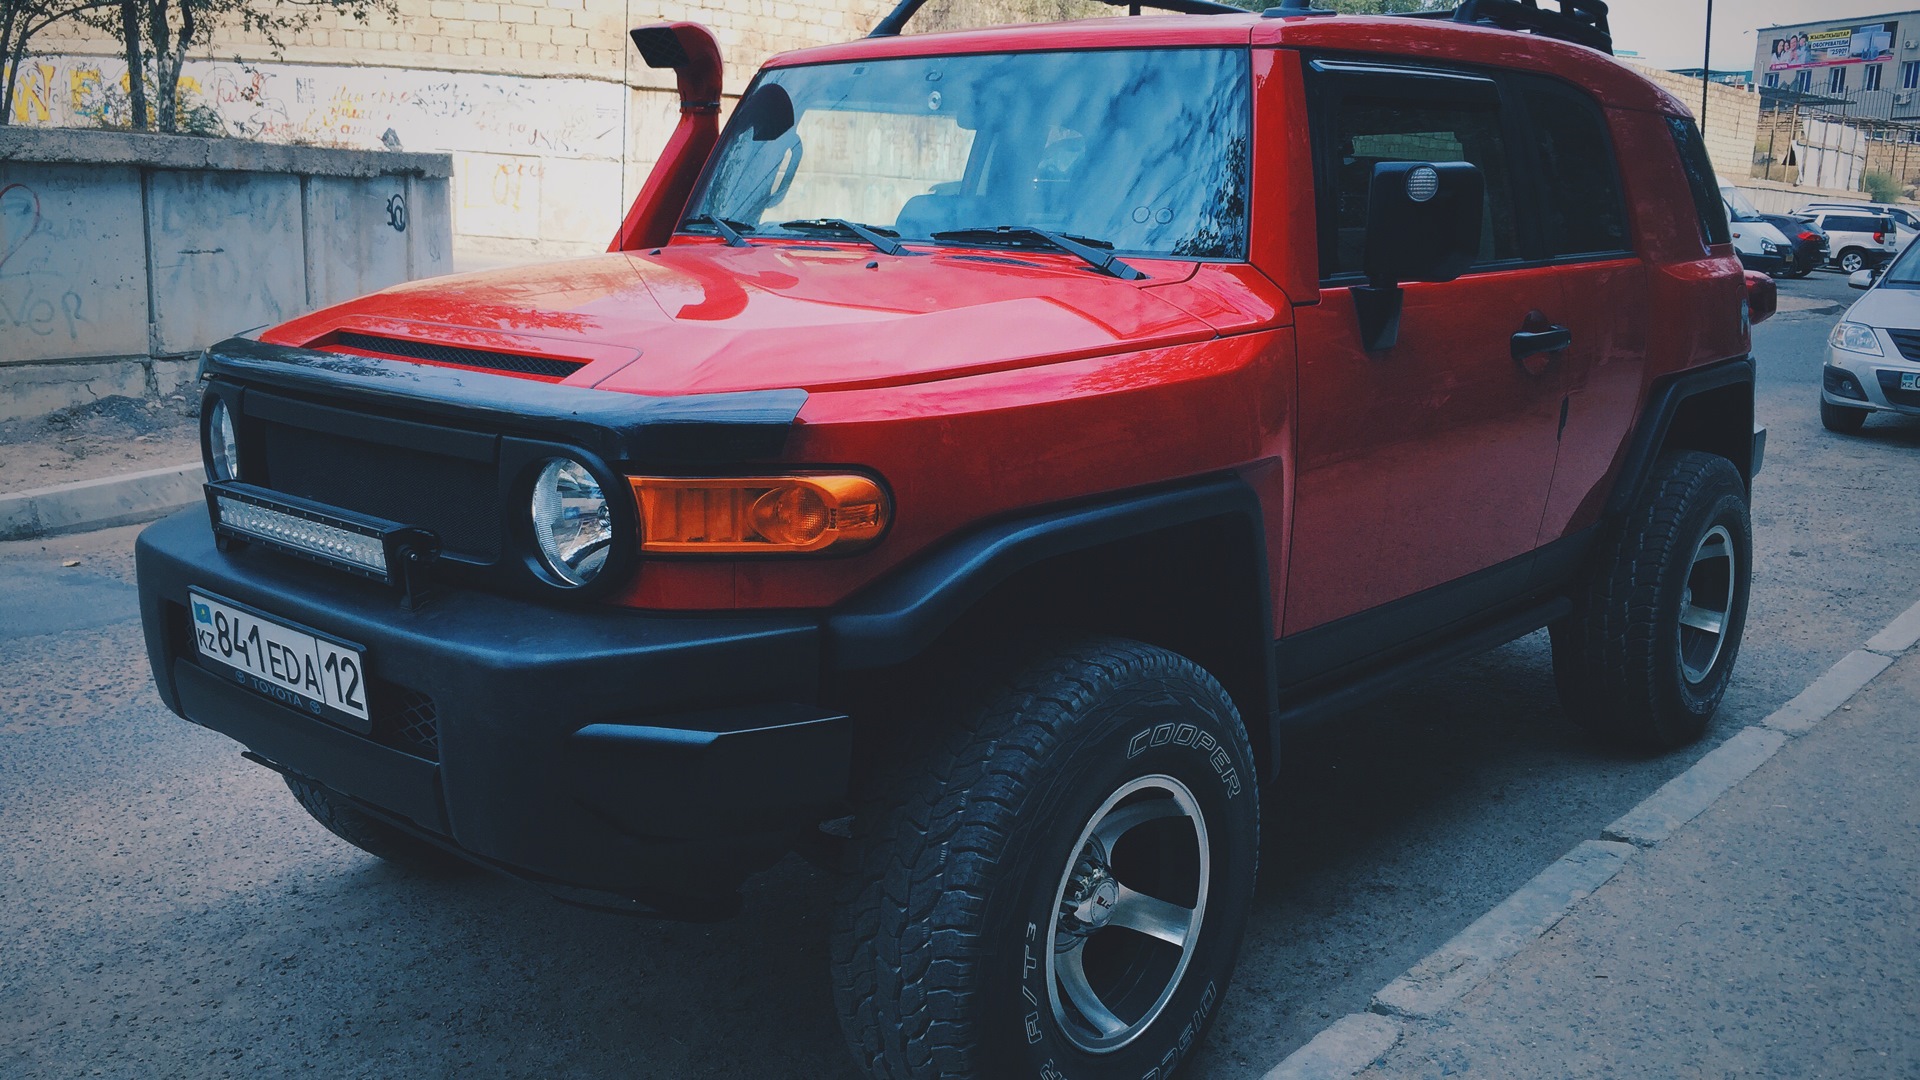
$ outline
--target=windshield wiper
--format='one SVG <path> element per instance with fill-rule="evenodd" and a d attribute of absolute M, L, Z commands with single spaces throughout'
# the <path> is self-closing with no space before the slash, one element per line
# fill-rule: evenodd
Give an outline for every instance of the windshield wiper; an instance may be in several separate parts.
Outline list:
<path fill-rule="evenodd" d="M 730 220 L 726 218 L 710 214 L 700 214 L 685 219 L 682 225 L 705 224 L 710 225 L 723 236 L 728 246 L 740 247 L 749 246 L 743 236 L 754 231 L 753 226 L 744 222 Z"/>
<path fill-rule="evenodd" d="M 1004 225 L 988 228 L 972 228 L 933 232 L 930 238 L 938 241 L 981 242 L 1026 238 L 1038 240 L 1055 249 L 1077 256 L 1102 272 L 1124 280 L 1141 280 L 1149 276 L 1111 253 L 1111 244 L 1086 237 L 1078 237 L 1028 226 Z"/>
<path fill-rule="evenodd" d="M 909 256 L 921 254 L 908 249 L 892 235 L 874 227 L 841 218 L 817 218 L 788 221 L 779 224 L 778 228 L 792 230 L 828 230 L 849 233 L 885 253 L 894 256 Z"/>

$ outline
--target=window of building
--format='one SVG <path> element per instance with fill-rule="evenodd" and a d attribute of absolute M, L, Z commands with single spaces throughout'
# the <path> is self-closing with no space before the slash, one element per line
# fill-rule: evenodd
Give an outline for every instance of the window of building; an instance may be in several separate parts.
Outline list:
<path fill-rule="evenodd" d="M 1779 86 L 1779 73 L 1775 72 L 1768 72 L 1764 78 L 1764 86 L 1771 88 L 1775 88 Z"/>
<path fill-rule="evenodd" d="M 1901 88 L 1906 89 L 1920 88 L 1920 61 L 1909 61 L 1901 63 Z"/>
<path fill-rule="evenodd" d="M 1881 86 L 1882 72 L 1882 65 L 1875 64 L 1863 68 L 1863 74 L 1862 89 L 1870 91 L 1879 90 Z"/>
<path fill-rule="evenodd" d="M 1828 71 L 1827 92 L 1834 95 L 1840 95 L 1845 93 L 1847 89 L 1847 68 L 1835 66 Z"/>
<path fill-rule="evenodd" d="M 1795 76 L 1793 88 L 1800 93 L 1807 93 L 1811 91 L 1811 70 L 1800 70 Z"/>

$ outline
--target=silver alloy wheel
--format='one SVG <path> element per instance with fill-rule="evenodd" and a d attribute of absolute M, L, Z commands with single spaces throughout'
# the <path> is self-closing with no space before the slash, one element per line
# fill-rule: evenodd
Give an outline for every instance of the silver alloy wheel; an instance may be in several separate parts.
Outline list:
<path fill-rule="evenodd" d="M 1694 554 L 1687 576 L 1680 604 L 1678 650 L 1683 673 L 1690 684 L 1705 682 L 1723 650 L 1737 582 L 1737 558 L 1730 533 L 1725 527 L 1716 525 L 1705 534 Z"/>
<path fill-rule="evenodd" d="M 1847 252 L 1841 256 L 1841 268 L 1848 273 L 1856 272 L 1864 267 L 1864 258 L 1856 252 Z"/>
<path fill-rule="evenodd" d="M 1054 1021 L 1073 1044 L 1089 1053 L 1107 1053 L 1125 1046 L 1147 1029 L 1166 1007 L 1189 964 L 1201 930 L 1211 874 L 1210 850 L 1204 816 L 1191 791 L 1176 778 L 1158 774 L 1133 779 L 1108 797 L 1093 814 L 1073 847 L 1054 897 L 1057 915 L 1049 927 L 1045 949 L 1046 981 Z M 1161 898 L 1172 895 L 1192 906 Z"/>

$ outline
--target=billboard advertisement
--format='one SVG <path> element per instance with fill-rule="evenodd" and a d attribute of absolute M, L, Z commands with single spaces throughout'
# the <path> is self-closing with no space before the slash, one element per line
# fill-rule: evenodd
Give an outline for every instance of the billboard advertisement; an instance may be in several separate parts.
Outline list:
<path fill-rule="evenodd" d="M 1898 24 L 1894 21 L 1799 32 L 1771 39 L 1767 70 L 1778 71 L 1846 64 L 1872 63 L 1891 59 Z"/>

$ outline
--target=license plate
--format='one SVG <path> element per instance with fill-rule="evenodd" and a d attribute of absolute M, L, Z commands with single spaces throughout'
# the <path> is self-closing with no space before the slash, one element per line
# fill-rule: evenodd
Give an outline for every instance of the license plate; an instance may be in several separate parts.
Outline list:
<path fill-rule="evenodd" d="M 1920 390 L 1920 373 L 1902 373 L 1900 381 L 1900 389 L 1908 391 L 1916 390 Z"/>
<path fill-rule="evenodd" d="M 190 588 L 191 616 L 198 655 L 229 672 L 239 684 L 288 706 L 332 721 L 364 734 L 371 731 L 362 648 L 296 626 Z"/>

